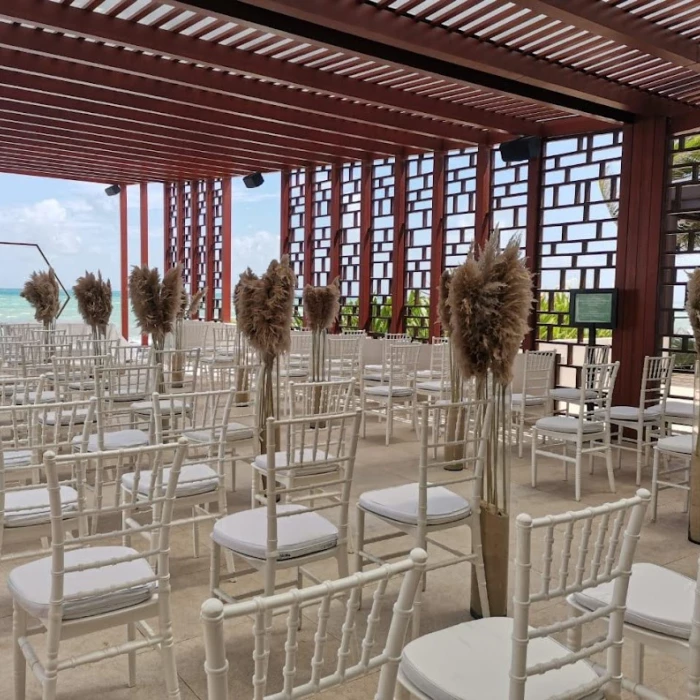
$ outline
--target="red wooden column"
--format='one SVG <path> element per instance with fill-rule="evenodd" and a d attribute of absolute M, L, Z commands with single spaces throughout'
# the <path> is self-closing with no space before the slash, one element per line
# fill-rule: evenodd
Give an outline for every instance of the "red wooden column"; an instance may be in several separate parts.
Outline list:
<path fill-rule="evenodd" d="M 341 275 L 340 255 L 341 249 L 341 237 L 342 233 L 341 224 L 341 193 L 342 185 L 341 178 L 342 172 L 341 170 L 342 166 L 338 163 L 334 163 L 331 168 L 331 184 L 330 217 L 331 240 L 330 251 L 330 282 Z"/>
<path fill-rule="evenodd" d="M 214 184 L 212 179 L 206 179 L 205 206 L 205 231 L 206 253 L 206 291 L 205 302 L 206 314 L 205 321 L 212 321 L 214 316 L 214 271 L 215 253 L 214 230 Z"/>
<path fill-rule="evenodd" d="M 444 152 L 435 152 L 433 170 L 432 215 L 430 289 L 429 336 L 440 335 L 441 329 L 438 312 L 439 300 L 439 282 L 445 263 L 445 175 L 446 157 Z"/>
<path fill-rule="evenodd" d="M 163 220 L 164 225 L 163 230 L 163 272 L 167 271 L 168 267 L 170 239 L 170 201 L 171 183 L 165 182 L 163 186 L 163 211 L 164 215 Z"/>
<path fill-rule="evenodd" d="M 638 405 L 644 357 L 656 352 L 656 327 L 658 304 L 659 263 L 667 170 L 668 126 L 666 118 L 656 117 L 641 120 L 625 128 L 623 136 L 616 274 L 616 286 L 619 290 L 618 309 L 618 328 L 613 332 L 612 359 L 621 361 L 613 399 L 616 404 Z"/>
<path fill-rule="evenodd" d="M 231 322 L 231 295 L 232 287 L 231 283 L 232 267 L 232 182 L 231 177 L 225 177 L 222 181 L 222 247 L 221 251 L 222 261 L 222 294 L 221 321 L 226 322 Z"/>
<path fill-rule="evenodd" d="M 304 285 L 314 284 L 313 277 L 313 260 L 314 256 L 313 243 L 313 198 L 314 168 L 310 166 L 305 167 L 304 208 L 304 247 L 303 270 L 303 277 Z"/>
<path fill-rule="evenodd" d="M 185 257 L 185 223 L 184 188 L 185 184 L 182 180 L 176 183 L 176 208 L 177 254 L 176 263 L 184 263 Z"/>
<path fill-rule="evenodd" d="M 140 185 L 140 265 L 147 266 L 149 262 L 148 239 L 149 232 L 148 227 L 148 184 L 143 181 Z M 141 345 L 148 345 L 148 335 L 141 334 Z M 167 198 L 164 201 L 164 212 L 167 212 Z"/>
<path fill-rule="evenodd" d="M 129 337 L 129 321 L 128 268 L 128 209 L 127 188 L 126 184 L 122 184 L 120 192 L 119 212 L 120 228 L 120 276 L 121 298 L 121 327 L 122 335 L 127 341 Z"/>
<path fill-rule="evenodd" d="M 281 173 L 281 200 L 280 223 L 280 257 L 290 252 L 290 229 L 289 225 L 290 221 L 290 179 L 289 170 L 283 170 Z"/>
<path fill-rule="evenodd" d="M 367 159 L 362 161 L 361 172 L 360 221 L 360 254 L 359 287 L 358 322 L 359 329 L 369 331 L 371 319 L 371 274 L 372 256 L 371 252 L 372 244 L 372 172 L 373 166 L 371 160 Z"/>
<path fill-rule="evenodd" d="M 475 209 L 475 242 L 478 247 L 483 246 L 489 235 L 491 226 L 491 201 L 492 157 L 491 146 L 483 144 L 479 144 L 477 152 L 476 172 Z"/>
<path fill-rule="evenodd" d="M 536 158 L 529 161 L 528 168 L 528 179 L 525 248 L 526 263 L 533 275 L 533 293 L 535 297 L 535 304 L 530 312 L 529 323 L 530 330 L 523 340 L 523 350 L 534 350 L 536 346 L 537 335 L 536 321 L 539 301 L 538 297 L 540 264 L 540 231 L 542 204 L 543 158 L 541 153 Z"/>
<path fill-rule="evenodd" d="M 390 333 L 400 333 L 404 331 L 404 317 L 406 270 L 406 244 L 405 240 L 406 232 L 407 200 L 407 166 L 406 159 L 404 155 L 396 157 L 394 168 L 395 180 L 394 200 L 393 204 L 394 220 L 393 258 L 392 265 L 393 277 L 391 286 L 392 304 L 392 316 L 390 326 Z"/>
<path fill-rule="evenodd" d="M 199 228 L 198 224 L 199 214 L 199 199 L 198 201 L 200 181 L 194 179 L 191 183 L 191 247 L 190 294 L 195 294 L 199 288 L 199 265 L 200 261 L 199 238 Z"/>

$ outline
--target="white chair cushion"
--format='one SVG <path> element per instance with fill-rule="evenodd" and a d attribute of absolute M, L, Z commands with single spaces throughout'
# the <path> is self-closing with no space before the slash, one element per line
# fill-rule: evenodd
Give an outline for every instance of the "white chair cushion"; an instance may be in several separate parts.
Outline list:
<path fill-rule="evenodd" d="M 17 404 L 23 405 L 26 399 L 30 405 L 37 402 L 37 397 L 38 395 L 36 391 L 30 391 L 25 394 L 23 393 L 17 393 L 14 397 L 14 402 Z M 39 403 L 54 403 L 57 399 L 56 395 L 54 391 L 43 390 L 39 398 Z"/>
<path fill-rule="evenodd" d="M 429 370 L 418 370 L 416 373 L 416 377 L 429 380 L 433 378 L 433 373 L 432 371 L 428 369 Z"/>
<path fill-rule="evenodd" d="M 129 586 L 129 582 L 134 582 L 153 576 L 153 570 L 144 558 L 131 561 L 67 573 L 64 577 L 64 600 L 63 619 L 74 619 L 97 615 L 136 605 L 149 599 L 155 587 L 154 582 Z M 9 574 L 8 587 L 14 599 L 28 612 L 39 619 L 45 619 L 49 614 L 51 591 L 51 556 L 15 568 Z M 133 548 L 119 546 L 83 548 L 65 552 L 65 567 L 102 562 L 138 553 Z M 98 590 L 122 584 L 126 589 L 116 592 L 102 593 Z"/>
<path fill-rule="evenodd" d="M 404 485 L 366 492 L 360 495 L 359 504 L 365 510 L 395 521 L 410 524 L 417 524 L 418 517 L 419 483 L 410 483 Z M 427 520 L 429 524 L 440 524 L 460 520 L 468 516 L 471 511 L 469 503 L 464 498 L 444 487 L 436 486 L 427 489 Z"/>
<path fill-rule="evenodd" d="M 279 560 L 292 559 L 324 551 L 337 546 L 338 530 L 334 525 L 316 512 L 306 512 L 308 508 L 298 505 L 291 504 L 277 506 L 277 513 L 298 512 L 298 514 L 281 518 L 277 520 Z M 234 552 L 257 559 L 265 559 L 267 542 L 267 508 L 263 507 L 240 512 L 224 517 L 216 522 L 212 534 L 212 539 L 218 544 Z"/>
<path fill-rule="evenodd" d="M 252 427 L 241 423 L 234 422 L 227 425 L 227 442 L 248 439 L 254 437 L 254 431 Z M 186 431 L 182 434 L 190 440 L 194 442 L 207 443 L 217 439 L 220 433 L 215 429 L 212 437 L 212 429 L 205 429 L 203 430 Z"/>
<path fill-rule="evenodd" d="M 387 397 L 391 394 L 392 397 L 409 397 L 413 395 L 414 391 L 412 388 L 404 386 L 395 386 L 391 387 L 388 385 L 384 385 L 380 386 L 376 386 L 365 389 L 365 394 L 376 396 Z"/>
<path fill-rule="evenodd" d="M 384 368 L 383 365 L 379 364 L 368 364 L 364 366 L 366 373 L 377 373 L 381 374 Z"/>
<path fill-rule="evenodd" d="M 654 564 L 646 563 L 633 564 L 629 584 L 625 622 L 632 625 L 677 638 L 689 639 L 694 608 L 696 581 L 679 573 Z M 589 610 L 594 610 L 609 604 L 612 598 L 614 582 L 608 582 L 593 588 L 583 590 L 572 595 L 573 602 Z"/>
<path fill-rule="evenodd" d="M 416 389 L 420 391 L 439 392 L 446 388 L 447 388 L 447 384 L 439 380 L 429 381 L 421 382 L 416 385 Z"/>
<path fill-rule="evenodd" d="M 88 411 L 85 409 L 79 409 L 74 411 L 70 410 L 60 413 L 60 423 L 62 426 L 71 425 L 71 424 L 76 425 L 84 424 L 87 419 Z M 57 412 L 51 411 L 44 414 L 39 415 L 38 419 L 40 423 L 51 426 L 56 425 L 57 417 Z"/>
<path fill-rule="evenodd" d="M 137 386 L 125 386 L 113 392 L 105 391 L 104 396 L 105 400 L 110 400 L 116 403 L 127 402 L 136 402 L 145 399 L 146 395 L 144 388 Z"/>
<path fill-rule="evenodd" d="M 672 436 L 659 439 L 654 447 L 663 452 L 665 451 L 691 455 L 694 447 L 693 435 L 689 434 L 682 435 Z"/>
<path fill-rule="evenodd" d="M 289 368 L 280 371 L 280 376 L 290 378 L 303 378 L 308 376 L 308 369 L 302 368 L 289 367 Z"/>
<path fill-rule="evenodd" d="M 32 465 L 32 451 L 28 449 L 19 449 L 17 450 L 11 450 L 3 451 L 3 460 L 6 468 L 17 468 Z"/>
<path fill-rule="evenodd" d="M 8 491 L 5 496 L 5 504 L 4 525 L 8 527 L 20 527 L 50 522 L 50 509 L 49 492 L 47 488 L 39 488 L 37 489 L 26 489 L 14 491 Z M 78 508 L 78 494 L 73 488 L 66 486 L 60 486 L 59 493 L 61 501 L 62 511 L 67 516 Z"/>
<path fill-rule="evenodd" d="M 337 464 L 320 464 L 309 467 L 302 467 L 303 462 L 310 463 L 324 460 L 335 459 L 334 455 L 329 455 L 324 451 L 319 449 L 305 448 L 302 454 L 298 448 L 294 453 L 294 462 L 298 465 L 293 471 L 304 476 L 326 473 L 333 471 L 337 468 Z M 286 452 L 275 452 L 275 467 L 278 473 L 285 471 L 284 468 L 288 466 L 288 456 Z M 267 453 L 256 456 L 253 462 L 253 467 L 261 471 L 267 471 Z"/>
<path fill-rule="evenodd" d="M 126 429 L 118 431 L 104 433 L 104 451 L 132 448 L 149 444 L 149 435 L 142 431 L 134 429 Z M 89 436 L 87 448 L 87 452 L 94 452 L 98 451 L 98 438 L 97 433 Z M 79 445 L 82 440 L 82 436 L 75 436 L 72 440 L 72 444 Z"/>
<path fill-rule="evenodd" d="M 525 395 L 525 405 L 530 406 L 543 405 L 548 398 L 543 396 Z M 515 393 L 511 395 L 511 400 L 513 404 L 517 404 L 519 405 L 523 403 L 523 393 Z"/>
<path fill-rule="evenodd" d="M 638 420 L 640 411 L 639 407 L 629 406 L 615 406 L 610 408 L 610 419 L 620 421 L 635 422 Z M 655 420 L 658 414 L 655 415 L 645 411 L 643 418 L 644 421 L 651 421 Z"/>
<path fill-rule="evenodd" d="M 161 411 L 167 412 L 171 411 L 181 413 L 184 407 L 184 402 L 176 399 L 161 399 L 159 402 Z M 137 413 L 149 413 L 153 408 L 153 401 L 150 400 L 134 402 L 131 406 L 132 410 Z M 189 405 L 186 409 L 189 410 Z"/>
<path fill-rule="evenodd" d="M 509 670 L 511 665 L 513 622 L 511 618 L 492 617 L 456 625 L 418 638 L 405 647 L 400 664 L 400 673 L 423 694 L 432 700 L 506 700 L 509 696 Z M 526 700 L 543 700 L 564 695 L 580 686 L 595 680 L 597 676 L 593 668 L 583 660 L 572 665 L 528 678 L 525 693 Z M 528 667 L 570 654 L 568 649 L 551 638 L 534 639 L 528 644 L 527 659 Z M 600 693 L 586 698 L 602 698 L 604 694 Z"/>
<path fill-rule="evenodd" d="M 574 417 L 563 416 L 543 417 L 536 421 L 535 425 L 539 429 L 563 433 L 576 433 L 578 429 L 578 419 Z M 583 433 L 597 433 L 604 431 L 604 423 L 595 421 L 583 421 Z"/>
<path fill-rule="evenodd" d="M 384 376 L 379 373 L 370 373 L 368 374 L 364 374 L 362 378 L 365 381 L 376 382 L 380 382 L 384 380 Z"/>
<path fill-rule="evenodd" d="M 692 419 L 694 416 L 694 408 L 692 402 L 687 402 L 675 400 L 668 400 L 666 403 L 666 409 L 665 413 L 667 417 L 672 417 Z M 646 413 L 650 415 L 659 415 L 661 412 L 661 405 L 657 404 L 646 409 Z"/>
<path fill-rule="evenodd" d="M 198 463 L 182 465 L 176 489 L 176 497 L 182 497 L 211 492 L 217 489 L 219 481 L 216 471 L 206 464 Z M 151 483 L 152 474 L 151 470 L 142 470 L 139 477 L 138 490 L 140 494 L 148 496 Z M 122 485 L 131 492 L 134 488 L 135 473 L 127 473 L 122 475 Z M 165 468 L 162 475 L 162 484 L 164 489 L 168 486 L 171 469 Z"/>
<path fill-rule="evenodd" d="M 578 402 L 581 396 L 581 392 L 579 388 L 573 388 L 560 387 L 550 390 L 550 396 L 552 399 L 571 402 Z M 593 390 L 586 390 L 585 394 L 586 398 L 594 399 L 598 394 Z"/>

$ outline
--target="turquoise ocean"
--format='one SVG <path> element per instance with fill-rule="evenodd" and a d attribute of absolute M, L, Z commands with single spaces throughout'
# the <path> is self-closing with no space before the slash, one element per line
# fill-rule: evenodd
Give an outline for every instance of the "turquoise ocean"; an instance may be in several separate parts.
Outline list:
<path fill-rule="evenodd" d="M 21 289 L 0 288 L 0 323 L 17 323 L 34 321 L 33 309 L 27 301 L 20 296 Z M 71 297 L 57 322 L 82 322 L 75 298 Z M 120 292 L 113 292 L 113 310 L 111 320 L 119 329 L 121 321 L 121 297 Z M 139 334 L 133 314 L 130 309 L 130 338 L 137 338 Z M 62 304 L 65 298 L 62 294 Z"/>

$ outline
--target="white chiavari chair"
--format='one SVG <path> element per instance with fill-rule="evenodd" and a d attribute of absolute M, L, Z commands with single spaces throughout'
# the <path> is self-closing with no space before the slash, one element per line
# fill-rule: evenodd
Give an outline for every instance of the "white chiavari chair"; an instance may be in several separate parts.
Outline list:
<path fill-rule="evenodd" d="M 7 335 L 0 338 L 0 357 L 2 377 L 9 378 L 23 375 L 22 352 L 22 347 L 25 341 L 19 336 L 13 336 Z"/>
<path fill-rule="evenodd" d="M 99 338 L 86 337 L 82 336 L 74 339 L 72 344 L 73 350 L 72 354 L 75 356 L 103 356 L 107 355 L 112 356 L 116 355 L 121 342 L 119 339 Z"/>
<path fill-rule="evenodd" d="M 353 336 L 357 336 L 366 337 L 366 333 L 364 330 L 354 329 L 342 329 L 341 333 L 342 335 Z"/>
<path fill-rule="evenodd" d="M 365 381 L 382 381 L 387 372 L 387 365 L 390 361 L 391 347 L 395 345 L 404 344 L 410 344 L 413 340 L 407 333 L 387 333 L 381 338 L 382 360 L 381 365 L 377 364 L 365 364 L 363 375 Z"/>
<path fill-rule="evenodd" d="M 416 428 L 416 399 L 415 378 L 420 350 L 420 344 L 402 343 L 390 346 L 384 381 L 378 384 L 371 382 L 367 386 L 364 378 L 360 385 L 360 401 L 363 412 L 363 436 L 366 436 L 366 415 L 376 415 L 379 419 L 386 418 L 385 443 L 389 445 L 393 430 L 395 413 L 402 411 L 409 414 L 412 425 Z"/>
<path fill-rule="evenodd" d="M 516 427 L 516 439 L 518 447 L 518 457 L 522 459 L 525 428 L 527 423 L 532 421 L 533 417 L 549 416 L 553 413 L 552 401 L 549 395 L 553 383 L 557 352 L 553 351 L 528 351 L 524 352 L 523 377 L 521 391 L 511 395 L 511 414 Z"/>
<path fill-rule="evenodd" d="M 116 456 L 118 460 L 131 463 L 137 476 L 143 470 L 149 470 L 154 487 L 148 497 L 141 501 L 144 515 L 150 516 L 139 526 L 138 532 L 150 533 L 150 546 L 142 551 L 126 546 L 113 546 L 114 539 L 132 536 L 136 530 L 119 527 L 111 532 L 86 534 L 67 540 L 58 473 L 67 467 L 75 474 L 83 474 L 94 464 L 100 465 L 102 460 L 92 460 L 92 455 L 70 455 L 59 457 L 47 452 L 44 459 L 51 514 L 51 556 L 15 567 L 9 574 L 8 587 L 13 600 L 13 635 L 15 699 L 26 698 L 26 672 L 27 664 L 41 684 L 43 700 L 55 700 L 59 675 L 63 672 L 90 663 L 127 655 L 129 687 L 136 684 L 136 655 L 147 649 L 159 648 L 164 672 L 165 696 L 180 698 L 174 653 L 170 599 L 171 588 L 169 571 L 170 525 L 179 472 L 186 449 L 186 439 L 179 443 L 120 451 Z M 123 625 L 128 641 L 77 653 L 63 652 L 64 640 Z M 77 517 L 87 519 L 95 515 L 94 508 L 86 508 L 79 498 Z M 103 515 L 119 516 L 129 508 L 128 504 L 102 510 Z M 45 635 L 45 650 L 43 655 L 31 640 L 36 633 Z M 147 620 L 157 619 L 157 629 L 153 629 Z M 163 470 L 169 468 L 169 477 L 164 484 Z"/>
<path fill-rule="evenodd" d="M 280 368 L 279 375 L 286 384 L 295 379 L 303 379 L 308 377 L 311 359 L 312 333 L 306 330 L 296 330 L 291 332 L 291 340 L 289 352 L 278 358 Z M 324 367 L 324 372 L 328 369 Z"/>
<path fill-rule="evenodd" d="M 262 572 L 264 578 L 263 593 L 271 596 L 280 584 L 277 579 L 278 572 L 289 569 L 297 570 L 297 585 L 301 587 L 304 574 L 313 581 L 319 582 L 304 566 L 316 561 L 336 558 L 339 576 L 348 575 L 348 521 L 349 501 L 361 415 L 357 412 L 325 415 L 323 432 L 316 430 L 317 419 L 311 418 L 278 420 L 268 419 L 266 427 L 267 451 L 265 475 L 267 479 L 265 493 L 256 494 L 255 502 L 264 502 L 264 506 L 228 515 L 215 523 L 212 535 L 211 580 L 211 594 L 231 603 L 234 599 L 221 588 L 221 551 L 227 550 L 247 564 L 248 569 L 223 578 L 239 577 L 249 573 Z M 324 473 L 329 476 L 317 485 L 325 494 L 324 503 L 311 505 L 314 498 L 306 485 L 285 487 L 280 484 L 280 476 L 286 476 L 290 481 L 317 473 Z M 329 499 L 334 490 L 335 498 Z"/>
<path fill-rule="evenodd" d="M 585 386 L 585 382 L 588 375 L 586 368 L 587 365 L 591 365 L 610 364 L 611 346 L 608 345 L 604 346 L 586 346 L 585 350 L 584 361 L 581 371 L 581 376 L 587 395 L 593 395 L 594 391 L 592 387 Z M 550 392 L 550 397 L 553 401 L 565 404 L 563 413 L 568 415 L 570 406 L 579 404 L 581 392 L 579 387 L 555 387 Z"/>
<path fill-rule="evenodd" d="M 355 383 L 352 378 L 339 380 L 333 380 L 322 382 L 316 382 L 290 383 L 288 411 L 291 418 L 309 417 L 317 414 L 334 413 L 344 413 L 349 411 L 353 408 Z"/>
<path fill-rule="evenodd" d="M 670 489 L 682 490 L 686 495 L 685 504 L 685 511 L 689 509 L 690 493 L 690 467 L 695 444 L 693 434 L 687 433 L 679 435 L 672 435 L 658 439 L 653 446 L 654 455 L 653 459 L 651 493 L 651 521 L 655 522 L 657 518 L 659 491 Z M 660 464 L 663 457 L 663 466 Z"/>
<path fill-rule="evenodd" d="M 542 456 L 562 461 L 564 465 L 565 478 L 568 478 L 568 464 L 574 464 L 575 480 L 575 498 L 578 502 L 581 497 L 581 483 L 582 459 L 585 454 L 591 461 L 595 457 L 605 458 L 610 490 L 614 494 L 615 488 L 610 431 L 610 407 L 613 390 L 619 366 L 619 361 L 613 364 L 585 366 L 586 378 L 579 391 L 579 412 L 577 416 L 555 416 L 540 418 L 535 422 L 532 432 L 531 463 L 531 486 L 536 489 L 537 481 L 537 457 Z M 570 444 L 574 446 L 575 454 L 572 458 L 567 450 Z M 547 444 L 538 445 L 538 437 L 547 438 Z M 563 448 L 561 454 L 552 450 L 557 447 Z"/>
<path fill-rule="evenodd" d="M 429 369 L 425 369 L 417 371 L 417 378 L 421 380 L 427 380 L 438 379 L 443 376 L 443 365 L 446 359 L 441 347 L 449 343 L 449 338 L 446 336 L 432 336 L 430 343 L 430 364 Z"/>
<path fill-rule="evenodd" d="M 236 325 L 228 323 L 217 323 L 208 325 L 205 336 L 201 360 L 204 364 L 235 361 L 238 357 L 240 353 L 241 343 L 241 335 Z"/>
<path fill-rule="evenodd" d="M 583 700 L 600 700 L 604 697 L 620 697 L 622 630 L 630 571 L 649 498 L 648 491 L 640 490 L 635 497 L 578 511 L 535 518 L 523 513 L 516 518 L 515 588 L 513 598 L 513 618 L 492 617 L 459 624 L 418 638 L 405 647 L 399 669 L 398 682 L 409 694 L 422 699 L 461 698 L 465 700 Z M 533 608 L 541 604 L 549 608 L 577 592 L 604 582 L 613 584 L 612 603 L 594 612 L 539 626 L 533 624 Z M 578 651 L 572 651 L 554 639 L 553 635 L 605 617 L 609 615 L 606 633 L 584 643 Z M 533 563 L 533 536 L 543 532 L 543 549 L 540 586 L 536 585 Z M 605 653 L 604 665 L 595 664 L 592 657 Z"/>
<path fill-rule="evenodd" d="M 623 450 L 634 452 L 636 456 L 636 484 L 641 485 L 642 468 L 648 464 L 650 450 L 655 438 L 663 436 L 665 425 L 665 408 L 670 388 L 675 356 L 671 355 L 666 357 L 645 357 L 643 369 L 639 403 L 639 406 L 612 406 L 610 410 L 610 423 L 617 428 L 616 446 L 620 465 Z M 625 438 L 625 430 L 634 433 L 634 438 Z"/>
<path fill-rule="evenodd" d="M 425 397 L 429 401 L 433 399 L 442 400 L 450 398 L 451 388 L 450 359 L 450 345 L 446 342 L 434 342 L 431 346 L 431 365 L 428 378 L 421 377 L 421 371 L 417 371 L 417 377 L 421 379 L 416 384 L 417 398 Z M 440 341 L 447 341 L 447 338 L 439 338 Z"/>
<path fill-rule="evenodd" d="M 131 367 L 137 365 L 149 365 L 154 364 L 153 352 L 153 348 L 149 346 L 128 345 L 120 344 L 112 351 L 112 366 L 117 367 Z"/>
<path fill-rule="evenodd" d="M 228 677 L 229 664 L 225 643 L 225 620 L 237 621 L 243 617 L 254 617 L 254 674 L 252 680 L 254 692 L 251 697 L 267 700 L 283 697 L 303 698 L 367 675 L 380 669 L 375 700 L 393 700 L 398 664 L 404 643 L 413 605 L 427 557 L 424 551 L 414 549 L 408 558 L 370 571 L 302 589 L 227 605 L 216 599 L 209 599 L 202 605 L 201 618 L 203 623 L 208 691 L 208 700 L 229 700 Z M 273 693 L 274 680 L 268 670 L 268 661 L 273 639 L 268 619 L 277 612 L 287 613 L 285 643 L 285 663 L 281 673 L 282 691 Z M 303 609 L 318 609 L 318 622 L 310 664 L 310 675 L 303 672 L 297 633 Z M 345 623 L 342 628 L 333 670 L 324 675 L 322 660 L 331 659 L 331 644 L 327 632 L 330 604 L 336 597 L 345 600 Z M 366 588 L 372 595 L 373 602 L 366 621 L 360 656 L 352 664 L 351 651 L 359 619 L 359 603 Z M 385 636 L 379 627 L 389 586 L 397 579 L 402 579 Z"/>
<path fill-rule="evenodd" d="M 426 572 L 468 562 L 474 566 L 482 609 L 485 617 L 489 616 L 480 521 L 483 470 L 494 406 L 489 401 L 464 401 L 456 403 L 421 404 L 421 438 L 417 482 L 366 492 L 360 495 L 357 505 L 357 533 L 358 543 L 355 559 L 355 571 L 362 571 L 366 562 L 380 564 L 398 554 L 376 554 L 367 547 L 405 535 L 413 538 L 414 546 L 428 551 L 429 544 L 449 555 L 429 565 Z M 449 546 L 434 537 L 438 532 L 465 526 L 470 529 L 470 551 L 456 550 L 452 539 Z M 366 537 L 365 522 L 368 514 L 394 529 L 390 532 Z M 420 624 L 420 606 L 417 602 L 414 616 L 413 635 L 417 636 Z M 454 491 L 455 487 L 467 490 L 466 498 Z M 454 425 L 454 434 L 447 428 Z"/>
<path fill-rule="evenodd" d="M 95 376 L 97 368 L 111 366 L 112 358 L 108 355 L 76 355 L 64 357 L 52 357 L 53 368 L 52 373 L 53 386 L 59 396 L 66 400 L 73 400 L 86 399 L 96 395 Z"/>
<path fill-rule="evenodd" d="M 28 408 L 0 409 L 0 412 L 9 410 L 21 413 L 21 418 L 29 423 L 29 461 L 24 460 L 18 467 L 16 461 L 6 461 L 4 456 L 12 457 L 11 450 L 0 449 L 0 561 L 34 557 L 47 554 L 47 542 L 51 532 L 49 496 L 48 487 L 37 478 L 43 471 L 43 456 L 46 451 L 56 452 L 70 444 L 65 438 L 73 433 L 73 427 L 86 433 L 88 429 L 87 424 L 93 420 L 96 400 L 64 404 L 48 408 L 44 405 Z M 78 517 L 78 500 L 85 500 L 83 474 L 73 473 L 61 479 L 59 490 L 64 528 L 73 535 L 73 531 L 79 529 L 82 534 L 87 534 L 87 521 Z M 70 432 L 60 432 L 55 428 L 56 424 L 63 424 Z M 54 428 L 45 423 L 53 417 Z M 80 418 L 83 411 L 87 413 L 81 423 Z M 40 541 L 42 545 L 38 550 L 36 546 Z M 79 418 L 76 424 L 76 414 Z"/>
<path fill-rule="evenodd" d="M 22 375 L 25 377 L 35 377 L 52 371 L 52 357 L 57 356 L 64 357 L 70 355 L 72 350 L 70 345 L 55 341 L 49 345 L 45 345 L 37 342 L 26 343 L 22 343 L 21 348 Z"/>
<path fill-rule="evenodd" d="M 632 678 L 622 677 L 622 688 L 641 700 L 671 700 L 667 697 L 644 684 L 644 656 L 647 647 L 678 660 L 688 668 L 688 679 L 685 698 L 692 700 L 700 699 L 700 566 L 695 580 L 664 567 L 649 563 L 634 563 L 631 567 L 623 630 L 624 650 L 632 653 Z M 566 599 L 574 615 L 584 615 L 610 607 L 615 595 L 614 584 L 605 582 L 593 588 L 575 592 Z M 569 631 L 567 644 L 574 652 L 581 648 L 582 629 L 578 626 Z M 680 700 L 680 695 L 676 695 L 674 700 Z"/>
<path fill-rule="evenodd" d="M 328 355 L 330 360 L 330 380 L 346 380 L 353 379 L 359 383 L 362 361 L 362 345 L 364 341 L 364 335 L 347 335 L 331 335 L 327 336 Z"/>

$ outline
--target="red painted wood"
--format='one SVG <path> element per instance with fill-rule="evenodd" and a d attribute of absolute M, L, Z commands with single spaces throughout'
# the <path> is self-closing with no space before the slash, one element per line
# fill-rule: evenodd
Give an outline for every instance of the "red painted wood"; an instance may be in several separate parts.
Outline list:
<path fill-rule="evenodd" d="M 535 297 L 539 288 L 540 256 L 540 233 L 542 198 L 543 162 L 542 154 L 528 163 L 528 179 L 525 248 L 526 263 L 533 275 L 533 291 Z M 523 340 L 523 348 L 527 350 L 535 350 L 537 341 L 536 314 L 539 301 L 535 298 L 535 304 L 530 315 L 529 324 L 530 330 Z"/>
<path fill-rule="evenodd" d="M 120 268 L 121 314 L 121 327 L 122 335 L 127 341 L 129 337 L 129 305 L 128 282 L 129 273 L 128 266 L 128 210 L 127 187 L 125 183 L 121 185 L 119 208 L 120 236 Z"/>
<path fill-rule="evenodd" d="M 406 195 L 407 173 L 406 160 L 405 156 L 397 157 L 394 164 L 395 180 L 395 187 L 393 207 L 394 219 L 393 277 L 391 286 L 392 302 L 392 315 L 390 327 L 390 332 L 395 333 L 403 332 L 405 327 L 404 311 L 406 291 L 406 219 L 407 211 Z"/>
<path fill-rule="evenodd" d="M 222 246 L 221 250 L 222 268 L 221 288 L 222 294 L 221 319 L 224 322 L 231 322 L 231 293 L 232 287 L 231 283 L 232 241 L 232 183 L 230 177 L 225 177 L 222 182 Z"/>
<path fill-rule="evenodd" d="M 171 183 L 167 182 L 163 182 L 163 225 L 163 271 L 165 272 L 169 267 L 169 248 L 171 231 L 170 230 L 170 199 Z"/>
<path fill-rule="evenodd" d="M 205 212 L 206 222 L 205 226 L 206 232 L 206 320 L 210 321 L 214 320 L 214 307 L 215 295 L 214 274 L 215 264 L 214 219 L 214 183 L 212 179 L 207 179 L 205 200 L 206 204 Z"/>
<path fill-rule="evenodd" d="M 305 185 L 304 194 L 305 198 L 304 211 L 304 252 L 303 279 L 304 285 L 313 284 L 313 260 L 314 256 L 313 239 L 313 191 L 314 171 L 313 167 L 307 166 L 305 169 Z"/>
<path fill-rule="evenodd" d="M 190 282 L 190 293 L 193 294 L 197 292 L 199 288 L 199 270 L 200 256 L 198 243 L 199 233 L 198 223 L 199 215 L 199 194 L 201 181 L 194 180 L 190 183 L 191 189 L 191 201 L 190 205 L 191 209 L 191 249 L 190 253 L 191 257 Z"/>
<path fill-rule="evenodd" d="M 177 199 L 176 212 L 177 210 L 176 219 L 177 243 L 177 263 L 184 264 L 185 256 L 185 217 L 184 212 L 185 206 L 184 181 L 179 181 L 176 185 L 176 195 Z"/>
<path fill-rule="evenodd" d="M 289 253 L 290 239 L 290 233 L 289 229 L 290 221 L 290 181 L 288 169 L 281 172 L 281 186 L 280 201 L 281 205 L 280 218 L 280 257 Z"/>
<path fill-rule="evenodd" d="M 332 165 L 331 170 L 331 190 L 330 213 L 331 244 L 330 249 L 330 282 L 341 275 L 340 253 L 341 239 L 341 165 L 337 163 Z"/>
<path fill-rule="evenodd" d="M 148 240 L 148 183 L 140 183 L 140 265 L 147 266 L 149 261 Z M 148 335 L 142 334 L 140 343 L 144 346 L 148 344 Z M 167 200 L 164 198 L 164 211 L 167 211 Z"/>
<path fill-rule="evenodd" d="M 477 152 L 476 178 L 475 215 L 475 244 L 479 247 L 483 246 L 489 235 L 491 228 L 491 188 L 492 164 L 491 147 L 483 145 L 479 145 Z"/>
<path fill-rule="evenodd" d="M 438 336 L 442 331 L 438 315 L 439 295 L 439 280 L 445 265 L 445 205 L 446 201 L 445 176 L 446 157 L 444 152 L 436 152 L 434 156 L 433 175 L 432 209 L 431 256 L 430 289 L 429 336 Z"/>
<path fill-rule="evenodd" d="M 372 230 L 371 226 L 372 216 L 372 161 L 366 158 L 362 163 L 361 181 L 360 214 L 360 228 L 361 232 L 360 251 L 358 327 L 369 332 L 371 320 L 371 262 Z"/>

